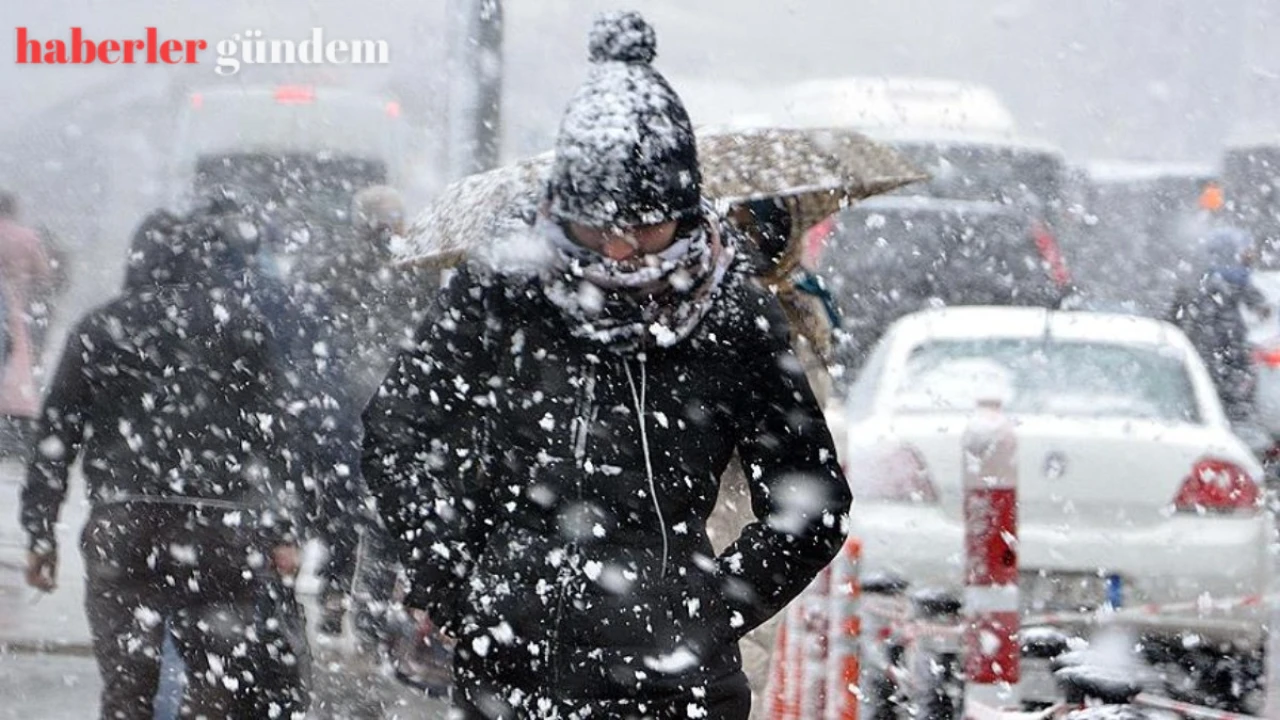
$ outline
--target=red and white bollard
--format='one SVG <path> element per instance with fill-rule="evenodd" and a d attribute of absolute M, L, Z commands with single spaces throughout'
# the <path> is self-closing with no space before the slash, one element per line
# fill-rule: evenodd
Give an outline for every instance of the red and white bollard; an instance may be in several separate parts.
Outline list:
<path fill-rule="evenodd" d="M 1004 709 L 1018 708 L 1017 685 L 1020 675 L 1017 521 L 1017 452 L 1014 428 L 997 401 L 983 400 L 963 437 L 963 479 L 966 559 L 965 620 L 966 717 L 971 717 L 969 708 L 976 705 Z"/>
<path fill-rule="evenodd" d="M 857 720 L 859 716 L 859 679 L 861 668 L 861 619 L 859 611 L 859 566 L 861 555 L 861 542 L 856 538 L 848 538 L 839 555 L 831 566 L 828 621 L 828 659 L 826 670 L 825 720 Z"/>
<path fill-rule="evenodd" d="M 802 720 L 822 718 L 825 713 L 826 691 L 826 668 L 828 660 L 828 637 L 829 599 L 831 583 L 831 569 L 827 567 L 801 595 L 804 611 L 805 635 L 803 668 L 801 672 L 802 691 L 799 707 L 799 716 Z"/>
<path fill-rule="evenodd" d="M 797 598 L 784 610 L 783 619 L 776 638 L 767 693 L 768 706 L 765 716 L 771 720 L 799 720 L 799 705 L 801 693 L 800 681 L 803 670 L 803 644 L 805 633 L 801 608 L 802 599 Z"/>
<path fill-rule="evenodd" d="M 776 638 L 767 693 L 767 709 L 765 715 L 771 720 L 806 720 L 810 718 L 822 718 L 825 711 L 827 649 L 827 632 L 830 574 L 830 569 L 824 571 L 786 608 L 783 621 Z"/>
<path fill-rule="evenodd" d="M 790 627 L 789 619 L 784 610 L 783 619 L 778 628 L 770 661 L 770 670 L 766 690 L 766 711 L 765 716 L 771 720 L 781 720 L 787 717 L 787 667 L 790 660 L 788 653 L 788 646 L 790 638 Z"/>

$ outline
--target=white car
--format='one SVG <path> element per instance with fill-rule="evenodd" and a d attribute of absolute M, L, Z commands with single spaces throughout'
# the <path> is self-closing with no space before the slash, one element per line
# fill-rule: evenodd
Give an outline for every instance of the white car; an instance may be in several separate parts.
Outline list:
<path fill-rule="evenodd" d="M 855 497 L 854 532 L 863 544 L 863 572 L 892 573 L 918 587 L 962 588 L 964 580 L 961 436 L 979 399 L 999 398 L 1016 428 L 1023 613 L 1087 613 L 1105 605 L 1134 608 L 1153 603 L 1163 606 L 1159 612 L 1131 610 L 1135 624 L 1251 644 L 1261 640 L 1261 609 L 1245 599 L 1265 591 L 1270 574 L 1267 553 L 1269 521 L 1261 501 L 1262 467 L 1231 430 L 1205 368 L 1185 336 L 1173 326 L 1151 319 L 1119 315 L 1020 308 L 973 307 L 932 310 L 905 317 L 893 325 L 869 358 L 848 396 L 842 431 L 847 452 L 844 460 Z"/>

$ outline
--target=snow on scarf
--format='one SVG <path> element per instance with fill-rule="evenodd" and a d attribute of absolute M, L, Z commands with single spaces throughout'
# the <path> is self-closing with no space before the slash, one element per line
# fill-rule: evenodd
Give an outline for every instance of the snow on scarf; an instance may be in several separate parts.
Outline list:
<path fill-rule="evenodd" d="M 548 239 L 553 251 L 553 263 L 543 277 L 544 294 L 565 316 L 575 337 L 598 342 L 617 352 L 633 352 L 650 346 L 671 347 L 688 337 L 710 309 L 735 253 L 732 247 L 723 243 L 710 215 L 692 231 L 679 238 L 661 253 L 640 257 L 639 261 L 617 262 L 576 244 L 555 221 L 539 214 L 534 230 Z"/>

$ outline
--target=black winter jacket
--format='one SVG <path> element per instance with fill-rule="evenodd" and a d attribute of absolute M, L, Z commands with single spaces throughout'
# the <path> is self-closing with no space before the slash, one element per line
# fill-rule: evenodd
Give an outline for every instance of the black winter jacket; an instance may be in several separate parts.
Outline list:
<path fill-rule="evenodd" d="M 125 290 L 120 296 L 87 314 L 70 332 L 40 418 L 36 447 L 22 494 L 21 518 L 34 548 L 46 550 L 54 547 L 54 525 L 66 493 L 69 467 L 80 457 L 92 503 L 158 503 L 246 510 L 240 521 L 262 533 L 266 542 L 277 543 L 291 539 L 293 465 L 285 459 L 291 447 L 282 381 L 276 379 L 271 331 L 243 281 L 243 259 L 214 234 L 188 234 L 176 218 L 152 221 L 156 226 L 138 233 Z"/>
<path fill-rule="evenodd" d="M 851 498 L 820 409 L 788 344 L 788 329 L 776 299 L 738 274 L 728 277 L 712 310 L 690 337 L 674 347 L 626 357 L 572 337 L 559 311 L 545 299 L 537 282 L 463 271 L 443 290 L 438 320 L 420 330 L 420 346 L 402 354 L 365 413 L 364 473 L 390 532 L 402 541 L 401 553 L 413 584 L 408 604 L 424 608 L 460 640 L 456 663 L 461 686 L 495 684 L 546 697 L 583 700 L 652 697 L 736 674 L 741 668 L 736 641 L 794 598 L 840 549 Z M 737 449 L 751 484 L 755 521 L 717 558 L 705 532 L 723 471 Z"/>
<path fill-rule="evenodd" d="M 1267 304 L 1260 292 L 1248 282 L 1233 282 L 1213 271 L 1204 274 L 1196 284 L 1177 287 L 1172 305 L 1165 319 L 1184 331 L 1209 370 L 1229 417 L 1236 421 L 1249 417 L 1256 377 L 1251 356 L 1247 327 L 1241 309 L 1242 304 L 1256 307 Z"/>

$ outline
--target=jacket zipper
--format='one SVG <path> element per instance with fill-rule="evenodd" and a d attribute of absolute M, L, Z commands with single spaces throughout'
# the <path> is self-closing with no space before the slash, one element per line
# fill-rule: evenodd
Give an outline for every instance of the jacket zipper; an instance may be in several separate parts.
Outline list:
<path fill-rule="evenodd" d="M 572 438 L 572 450 L 577 471 L 575 480 L 576 498 L 580 503 L 583 498 L 583 480 L 591 427 L 596 419 L 595 391 L 597 371 L 596 363 L 589 361 L 588 370 L 579 391 L 574 413 L 574 422 L 577 426 Z M 564 607 L 573 573 L 579 563 L 577 539 L 569 542 L 558 576 L 558 595 L 553 620 L 553 630 L 548 641 L 547 662 L 552 680 L 549 695 L 554 697 L 561 686 L 560 668 L 558 663 L 559 639 Z"/>

